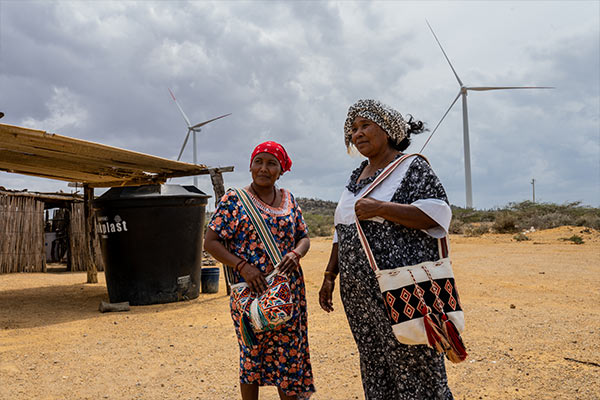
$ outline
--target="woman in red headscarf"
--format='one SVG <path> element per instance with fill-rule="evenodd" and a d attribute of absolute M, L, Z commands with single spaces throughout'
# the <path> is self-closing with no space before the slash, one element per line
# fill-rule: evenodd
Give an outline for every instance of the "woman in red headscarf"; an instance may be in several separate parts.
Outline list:
<path fill-rule="evenodd" d="M 231 313 L 240 346 L 240 387 L 243 400 L 258 400 L 259 386 L 277 386 L 280 399 L 308 399 L 314 391 L 313 378 L 309 353 L 305 288 L 300 259 L 308 252 L 310 245 L 307 226 L 304 221 L 300 208 L 292 194 L 283 188 L 277 188 L 275 184 L 281 175 L 290 170 L 292 162 L 282 145 L 269 141 L 256 146 L 251 156 L 250 167 L 252 182 L 243 189 L 257 207 L 271 232 L 283 257 L 278 269 L 289 277 L 292 297 L 296 305 L 292 318 L 274 330 L 256 333 L 257 345 L 245 345 L 240 330 L 241 315 L 231 298 Z M 245 281 L 251 290 L 257 294 L 265 291 L 267 284 L 265 277 L 275 268 L 269 257 L 235 191 L 230 190 L 222 198 L 208 226 L 204 248 L 223 264 L 234 266 L 234 278 L 236 283 Z"/>

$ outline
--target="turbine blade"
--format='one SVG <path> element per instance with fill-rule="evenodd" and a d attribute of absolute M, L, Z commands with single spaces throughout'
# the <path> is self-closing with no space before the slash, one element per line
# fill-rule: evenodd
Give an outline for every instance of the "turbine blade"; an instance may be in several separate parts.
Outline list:
<path fill-rule="evenodd" d="M 433 35 L 449 65 L 451 68 L 458 82 L 462 88 L 463 84 L 454 68 L 449 59 L 446 53 L 436 35 L 428 21 L 426 19 L 426 22 Z"/>
<path fill-rule="evenodd" d="M 554 87 L 540 87 L 520 86 L 508 86 L 504 87 L 466 87 L 467 90 L 480 91 L 500 90 L 511 89 L 554 89 Z"/>
<path fill-rule="evenodd" d="M 195 129 L 207 124 L 211 122 L 225 117 L 231 115 L 231 113 L 230 113 L 223 115 L 203 122 L 202 122 L 191 127 L 191 129 Z"/>
<path fill-rule="evenodd" d="M 419 152 L 420 154 L 429 142 L 433 135 L 436 131 L 449 112 L 457 101 L 460 96 L 461 96 L 462 92 L 463 91 L 459 91 L 458 95 L 455 98 L 438 123 L 433 130 Z"/>
<path fill-rule="evenodd" d="M 188 131 L 186 136 L 179 154 L 177 158 L 177 161 L 179 161 L 181 157 L 186 145 L 190 135 L 190 132 L 193 130 L 190 128 L 188 128 Z"/>
<path fill-rule="evenodd" d="M 182 108 L 179 103 L 175 97 L 173 93 L 169 87 L 169 91 L 171 95 L 171 96 L 175 102 L 181 113 L 186 123 L 188 128 L 190 128 L 191 124 L 188 118 L 184 112 Z"/>

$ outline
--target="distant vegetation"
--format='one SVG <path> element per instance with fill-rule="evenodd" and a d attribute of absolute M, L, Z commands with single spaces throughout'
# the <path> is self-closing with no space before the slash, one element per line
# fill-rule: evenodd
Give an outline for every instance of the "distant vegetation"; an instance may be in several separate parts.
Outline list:
<path fill-rule="evenodd" d="M 476 236 L 486 232 L 507 233 L 514 233 L 533 228 L 537 230 L 553 228 L 566 225 L 579 226 L 600 230 L 600 208 L 582 206 L 580 202 L 573 202 L 560 205 L 552 203 L 534 203 L 530 201 L 526 201 L 518 203 L 510 203 L 502 208 L 487 210 L 478 210 L 468 209 L 452 206 L 453 216 L 450 228 L 450 233 L 463 234 L 470 236 Z"/>
<path fill-rule="evenodd" d="M 309 232 L 311 237 L 322 236 L 329 236 L 333 235 L 334 225 L 334 214 L 337 203 L 335 202 L 317 199 L 301 198 L 296 198 L 302 210 L 302 213 L 306 223 L 309 227 Z"/>
<path fill-rule="evenodd" d="M 483 210 L 468 209 L 452 206 L 453 218 L 450 227 L 450 233 L 471 236 L 478 236 L 487 232 L 506 233 L 515 233 L 532 228 L 537 230 L 553 228 L 566 225 L 579 226 L 600 230 L 600 208 L 582 206 L 580 202 L 574 202 L 561 205 L 550 203 L 534 203 L 530 201 L 526 201 L 518 203 L 510 203 L 502 208 Z M 298 198 L 305 219 L 308 225 L 312 236 L 329 236 L 333 234 L 333 218 L 336 202 L 314 199 Z"/>

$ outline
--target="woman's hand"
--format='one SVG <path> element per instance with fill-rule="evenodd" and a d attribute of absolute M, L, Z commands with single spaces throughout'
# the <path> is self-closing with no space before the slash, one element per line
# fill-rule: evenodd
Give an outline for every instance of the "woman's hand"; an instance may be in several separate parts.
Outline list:
<path fill-rule="evenodd" d="M 328 264 L 324 272 L 324 279 L 319 294 L 319 303 L 322 309 L 327 312 L 334 311 L 332 297 L 335 285 L 335 278 L 339 272 L 338 263 L 339 246 L 337 242 L 333 243 Z"/>
<path fill-rule="evenodd" d="M 358 200 L 355 204 L 355 211 L 357 216 L 359 220 L 363 220 L 379 216 L 381 216 L 381 209 L 384 203 L 384 202 L 371 198 L 366 197 Z"/>
<path fill-rule="evenodd" d="M 257 268 L 253 265 L 249 263 L 245 263 L 245 265 L 242 265 L 240 273 L 251 290 L 253 292 L 257 294 L 262 294 L 267 288 L 267 284 L 266 279 L 262 272 Z"/>
<path fill-rule="evenodd" d="M 282 274 L 287 275 L 294 270 L 298 269 L 300 264 L 299 263 L 299 258 L 294 252 L 290 251 L 283 256 L 281 261 L 278 265 L 278 269 Z"/>
<path fill-rule="evenodd" d="M 334 311 L 332 299 L 332 295 L 334 290 L 335 284 L 335 279 L 329 276 L 325 276 L 319 293 L 319 303 L 321 307 L 324 311 L 328 312 Z"/>

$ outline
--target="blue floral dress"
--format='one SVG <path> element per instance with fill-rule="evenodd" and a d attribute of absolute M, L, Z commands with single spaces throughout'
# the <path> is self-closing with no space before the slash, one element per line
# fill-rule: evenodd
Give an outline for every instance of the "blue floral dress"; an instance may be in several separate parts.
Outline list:
<path fill-rule="evenodd" d="M 240 382 L 246 384 L 257 384 L 261 386 L 278 386 L 287 396 L 296 396 L 300 399 L 308 399 L 315 390 L 309 352 L 307 325 L 307 311 L 303 273 L 300 268 L 289 275 L 293 298 L 297 306 L 291 319 L 286 323 L 274 330 L 256 334 L 258 344 L 254 346 L 243 346 L 240 335 L 240 312 L 230 297 L 231 314 L 240 347 Z M 265 274 L 270 273 L 274 268 L 249 218 L 234 191 L 230 190 L 222 198 L 208 226 L 213 231 L 228 244 L 229 251 L 261 270 Z M 250 194 L 251 199 L 260 211 L 283 256 L 295 248 L 297 242 L 308 235 L 308 229 L 299 206 L 291 193 L 284 189 L 280 189 L 282 196 L 282 202 L 278 208 L 270 207 Z M 241 275 L 235 272 L 236 282 L 244 281 Z"/>

